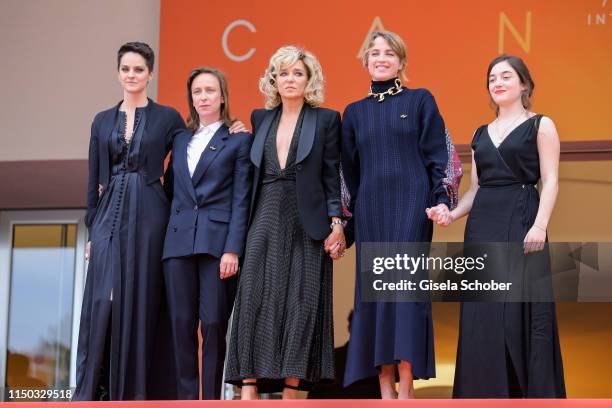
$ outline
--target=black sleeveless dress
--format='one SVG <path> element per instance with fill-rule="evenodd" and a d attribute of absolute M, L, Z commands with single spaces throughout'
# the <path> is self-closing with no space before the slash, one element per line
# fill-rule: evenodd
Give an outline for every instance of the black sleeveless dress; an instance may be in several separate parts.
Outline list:
<path fill-rule="evenodd" d="M 453 394 L 454 398 L 564 398 L 566 394 L 554 303 L 546 302 L 466 302 L 461 304 L 460 327 Z M 538 128 L 541 115 L 536 115 L 516 127 L 496 149 L 489 135 L 486 124 L 477 130 L 472 142 L 479 183 L 479 187 L 467 222 L 464 239 L 466 243 L 475 242 L 522 242 L 535 220 L 539 204 L 539 195 L 535 185 L 541 179 L 537 143 Z M 532 273 L 546 274 L 551 271 L 525 271 L 525 277 Z M 521 256 L 509 258 L 514 261 Z M 548 256 L 546 252 L 537 256 Z"/>
<path fill-rule="evenodd" d="M 316 382 L 334 380 L 332 287 L 332 260 L 324 251 L 323 242 L 314 240 L 306 233 L 299 218 L 296 185 L 296 156 L 304 113 L 303 109 L 296 124 L 285 167 L 281 168 L 277 157 L 276 138 L 280 114 L 276 117 L 266 138 L 263 161 L 263 176 L 254 214 L 247 238 L 244 263 L 240 272 L 238 291 L 235 301 L 226 369 L 226 382 L 239 385 L 243 378 L 256 378 L 258 391 L 263 394 L 283 390 L 285 377 L 294 377 L 300 379 L 299 389 L 309 389 Z"/>

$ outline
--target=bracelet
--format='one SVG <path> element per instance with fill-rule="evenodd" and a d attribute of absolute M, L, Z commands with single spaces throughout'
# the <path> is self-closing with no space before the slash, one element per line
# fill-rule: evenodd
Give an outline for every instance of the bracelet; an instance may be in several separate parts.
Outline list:
<path fill-rule="evenodd" d="M 333 219 L 331 223 L 330 224 L 330 229 L 333 229 L 334 225 L 343 225 L 344 227 L 344 222 L 342 220 L 338 219 L 334 220 Z"/>
<path fill-rule="evenodd" d="M 541 227 L 538 225 L 534 223 L 533 226 L 541 230 L 541 231 L 546 232 L 546 229 Z"/>

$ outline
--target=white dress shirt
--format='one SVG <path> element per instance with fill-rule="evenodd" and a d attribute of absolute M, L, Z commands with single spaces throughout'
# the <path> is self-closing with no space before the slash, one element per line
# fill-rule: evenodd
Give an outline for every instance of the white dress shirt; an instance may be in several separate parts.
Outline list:
<path fill-rule="evenodd" d="M 220 128 L 223 123 L 222 121 L 218 121 L 206 126 L 201 124 L 190 140 L 187 147 L 187 159 L 190 176 L 192 177 L 202 154 L 206 148 L 216 131 Z"/>

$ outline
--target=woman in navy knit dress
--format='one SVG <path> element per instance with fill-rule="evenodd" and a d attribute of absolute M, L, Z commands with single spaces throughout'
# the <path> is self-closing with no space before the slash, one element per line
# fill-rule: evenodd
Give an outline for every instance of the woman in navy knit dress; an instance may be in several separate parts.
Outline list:
<path fill-rule="evenodd" d="M 349 209 L 354 214 L 348 228 L 354 231 L 357 256 L 357 269 L 353 324 L 349 345 L 344 385 L 378 374 L 382 398 L 414 398 L 413 379 L 427 379 L 435 376 L 433 332 L 430 302 L 361 302 L 360 262 L 362 242 L 430 242 L 432 237 L 432 222 L 428 220 L 426 210 L 434 207 L 436 212 L 447 213 L 450 202 L 443 181 L 448 160 L 444 123 L 432 94 L 425 89 L 409 89 L 402 86 L 397 76 L 403 70 L 406 60 L 405 47 L 400 37 L 391 32 L 373 32 L 362 59 L 372 78 L 370 94 L 365 98 L 349 105 L 344 112 L 342 127 L 342 163 L 345 180 L 351 195 Z M 399 396 L 395 389 L 395 376 L 396 366 L 400 375 Z"/>

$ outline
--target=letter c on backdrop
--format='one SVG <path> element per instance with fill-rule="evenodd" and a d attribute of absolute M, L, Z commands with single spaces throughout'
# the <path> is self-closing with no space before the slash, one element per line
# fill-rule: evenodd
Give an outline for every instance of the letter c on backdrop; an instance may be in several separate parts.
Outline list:
<path fill-rule="evenodd" d="M 256 29 L 254 25 L 250 22 L 246 20 L 242 19 L 238 19 L 229 24 L 224 31 L 222 37 L 222 47 L 225 54 L 228 58 L 234 61 L 238 62 L 242 62 L 249 59 L 255 52 L 255 48 L 250 48 L 245 54 L 241 55 L 237 55 L 231 52 L 228 45 L 228 37 L 232 30 L 238 26 L 244 26 L 248 28 L 251 32 L 255 33 Z"/>

